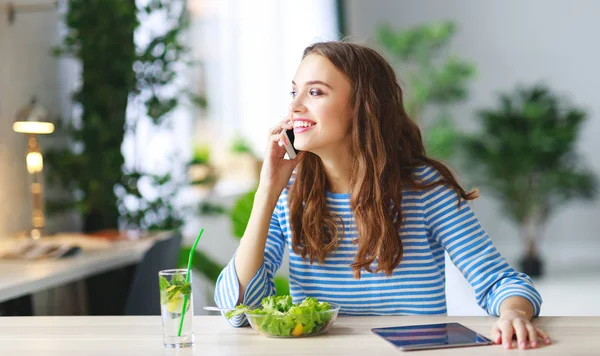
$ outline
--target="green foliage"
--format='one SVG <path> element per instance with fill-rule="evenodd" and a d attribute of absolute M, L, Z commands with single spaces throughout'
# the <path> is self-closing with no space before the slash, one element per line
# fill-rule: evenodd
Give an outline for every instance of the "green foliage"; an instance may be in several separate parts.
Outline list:
<path fill-rule="evenodd" d="M 205 144 L 201 145 L 198 145 L 194 148 L 192 160 L 189 164 L 209 164 L 210 162 L 211 153 L 211 149 L 209 145 Z"/>
<path fill-rule="evenodd" d="M 567 106 L 545 86 L 535 86 L 530 88 L 519 88 L 513 94 L 501 94 L 499 106 L 494 109 L 481 110 L 478 114 L 482 126 L 481 131 L 462 139 L 466 157 L 476 183 L 487 188 L 500 199 L 506 214 L 518 225 L 543 225 L 556 208 L 563 207 L 565 203 L 577 199 L 592 199 L 596 194 L 597 180 L 594 174 L 585 166 L 576 152 L 576 144 L 587 114 L 581 109 Z"/>
<path fill-rule="evenodd" d="M 206 144 L 201 144 L 194 147 L 194 153 L 192 159 L 187 165 L 191 166 L 195 165 L 202 166 L 203 173 L 193 175 L 189 177 L 191 185 L 200 185 L 211 186 L 217 182 L 218 178 L 217 172 L 214 168 L 211 163 L 211 149 L 210 145 Z M 195 167 L 190 167 L 191 169 Z"/>
<path fill-rule="evenodd" d="M 194 269 L 203 275 L 214 284 L 217 280 L 224 267 L 205 252 L 199 249 L 194 252 L 194 257 L 192 263 Z M 276 295 L 290 295 L 289 286 L 289 282 L 287 278 L 279 276 L 275 276 Z M 179 254 L 178 268 L 187 268 L 187 261 L 189 257 L 190 247 L 182 247 Z"/>
<path fill-rule="evenodd" d="M 276 290 L 276 295 L 278 296 L 289 295 L 290 293 L 289 284 L 289 280 L 287 277 L 275 276 L 274 279 Z"/>
<path fill-rule="evenodd" d="M 405 100 L 406 109 L 410 117 L 420 122 L 425 132 L 425 143 L 429 154 L 434 157 L 442 159 L 450 158 L 455 152 L 458 136 L 457 130 L 450 112 L 450 106 L 466 99 L 468 92 L 467 88 L 468 82 L 475 74 L 475 67 L 472 63 L 462 60 L 457 57 L 445 55 L 445 51 L 456 30 L 456 26 L 453 22 L 441 21 L 402 30 L 394 30 L 387 25 L 383 25 L 378 29 L 377 38 L 382 47 L 392 56 L 398 69 L 406 83 L 407 93 Z"/>
<path fill-rule="evenodd" d="M 119 227 L 119 221 L 129 228 L 148 229 L 178 229 L 183 221 L 171 202 L 183 182 L 172 179 L 173 167 L 166 167 L 162 175 L 144 171 L 137 162 L 125 168 L 121 147 L 126 133 L 136 138 L 138 123 L 149 119 L 153 124 L 168 128 L 172 112 L 179 104 L 180 91 L 172 89 L 178 68 L 184 61 L 187 50 L 179 40 L 188 23 L 184 1 L 151 0 L 146 7 L 138 9 L 134 0 L 70 0 L 66 21 L 68 32 L 62 44 L 55 49 L 55 54 L 74 57 L 81 62 L 82 70 L 81 87 L 72 95 L 77 107 L 81 108 L 81 117 L 59 126 L 57 132 L 66 144 L 47 155 L 50 181 L 61 183 L 66 190 L 73 193 L 69 200 L 49 202 L 49 212 L 71 208 L 77 208 L 84 216 L 84 230 L 89 231 Z M 162 16 L 167 28 L 162 34 L 155 31 L 147 44 L 135 45 L 134 33 L 140 26 L 139 17 Z M 138 183 L 145 183 L 161 193 L 159 197 L 143 195 Z"/>
<path fill-rule="evenodd" d="M 203 203 L 200 208 L 201 215 L 213 215 L 225 214 L 230 216 L 232 224 L 233 232 L 235 237 L 241 239 L 244 233 L 250 217 L 256 191 L 252 190 L 238 199 L 230 211 L 221 205 L 207 203 Z M 220 272 L 224 268 L 203 253 L 198 251 L 195 253 L 202 253 L 204 257 L 197 255 L 194 259 L 194 266 L 209 279 L 215 283 Z M 275 276 L 274 280 L 276 289 L 276 295 L 288 295 L 290 294 L 288 277 Z M 187 260 L 185 251 L 189 254 L 189 249 L 181 251 L 180 265 L 184 266 Z"/>
<path fill-rule="evenodd" d="M 231 212 L 231 216 L 234 236 L 241 239 L 242 238 L 249 220 L 253 205 L 256 190 L 253 190 L 243 195 L 235 204 Z"/>
<path fill-rule="evenodd" d="M 150 120 L 154 125 L 164 128 L 171 128 L 174 119 L 172 113 L 181 103 L 180 97 L 186 91 L 176 85 L 175 80 L 178 72 L 188 57 L 189 49 L 181 43 L 181 35 L 190 26 L 184 0 L 171 1 L 163 0 L 151 0 L 146 7 L 140 9 L 138 13 L 140 17 L 159 16 L 167 26 L 162 32 L 152 30 L 152 37 L 147 44 L 141 44 L 137 50 L 138 55 L 134 64 L 136 76 L 136 86 L 130 97 L 130 105 L 136 108 L 141 114 L 128 117 L 127 128 L 135 140 L 138 125 L 142 122 Z M 127 185 L 122 185 L 123 189 L 119 189 L 119 207 L 122 223 L 129 228 L 148 230 L 168 230 L 179 229 L 183 224 L 183 209 L 174 206 L 174 200 L 180 189 L 186 182 L 184 178 L 175 179 L 175 175 L 183 177 L 183 172 L 177 172 L 177 160 L 173 156 L 171 167 L 164 167 L 164 173 L 156 174 L 143 169 L 136 163 L 124 169 L 123 181 L 133 180 L 151 186 L 156 195 L 145 194 L 139 187 L 129 190 Z M 132 200 L 135 204 L 126 204 Z"/>
<path fill-rule="evenodd" d="M 233 140 L 231 146 L 231 152 L 236 153 L 248 153 L 252 155 L 253 155 L 253 152 L 250 144 L 245 138 L 240 135 L 237 135 Z"/>
<path fill-rule="evenodd" d="M 250 217 L 254 201 L 256 190 L 252 190 L 238 199 L 230 213 L 233 226 L 234 236 L 241 239 L 244 233 Z M 275 276 L 274 279 L 276 290 L 276 295 L 281 296 L 290 294 L 289 285 L 289 280 L 287 277 Z"/>
<path fill-rule="evenodd" d="M 202 215 L 207 216 L 212 215 L 214 216 L 228 213 L 228 210 L 223 206 L 219 204 L 215 204 L 210 202 L 203 201 L 200 205 L 199 210 L 199 214 Z"/>
<path fill-rule="evenodd" d="M 215 284 L 220 273 L 223 268 L 223 266 L 217 262 L 205 252 L 201 250 L 197 249 L 194 253 L 194 257 L 192 263 L 194 269 L 201 273 L 209 280 Z M 179 268 L 187 268 L 187 264 L 191 248 L 189 247 L 182 247 L 180 251 L 178 265 Z"/>
<path fill-rule="evenodd" d="M 192 185 L 196 185 L 196 186 L 200 185 L 204 185 L 209 186 L 217 182 L 218 181 L 218 177 L 217 176 L 213 174 L 209 174 L 209 175 L 202 179 L 198 180 L 194 180 L 189 183 Z"/>
<path fill-rule="evenodd" d="M 202 109 L 206 109 L 208 107 L 208 103 L 207 98 L 203 95 L 199 95 L 192 93 L 188 93 L 188 97 L 191 102 L 196 106 Z"/>
<path fill-rule="evenodd" d="M 147 174 L 142 174 L 136 171 L 122 175 L 122 183 L 115 188 L 119 196 L 127 196 L 131 201 L 135 202 L 135 208 L 125 208 L 124 202 L 120 205 L 119 209 L 122 222 L 125 227 L 131 229 L 140 229 L 144 231 L 160 231 L 176 229 L 183 225 L 185 208 L 177 208 L 172 204 L 179 190 L 179 186 L 169 173 L 163 175 Z M 157 193 L 151 197 L 145 197 L 139 190 L 139 186 L 153 186 Z"/>
<path fill-rule="evenodd" d="M 119 216 L 114 186 L 120 182 L 124 160 L 120 150 L 125 132 L 126 112 L 129 95 L 137 87 L 133 64 L 137 58 L 133 32 L 138 26 L 137 11 L 134 0 L 71 0 L 65 20 L 69 30 L 62 45 L 55 50 L 56 54 L 73 56 L 80 60 L 83 69 L 80 88 L 72 95 L 77 108 L 81 108 L 81 118 L 70 125 L 61 125 L 57 135 L 61 135 L 68 146 L 47 153 L 46 158 L 49 169 L 49 180 L 60 183 L 69 191 L 74 192 L 72 199 L 61 202 L 62 207 L 77 207 L 83 215 L 85 231 L 90 231 L 108 228 L 117 228 Z"/>

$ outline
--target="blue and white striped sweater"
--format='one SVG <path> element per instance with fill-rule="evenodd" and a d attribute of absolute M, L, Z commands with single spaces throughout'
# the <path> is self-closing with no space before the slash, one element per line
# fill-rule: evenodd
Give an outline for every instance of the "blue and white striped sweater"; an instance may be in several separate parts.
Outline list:
<path fill-rule="evenodd" d="M 535 315 L 539 314 L 542 299 L 528 276 L 517 272 L 509 265 L 494 247 L 491 240 L 482 228 L 467 202 L 462 201 L 459 208 L 456 192 L 446 186 L 439 186 L 421 191 L 404 191 L 402 205 L 404 222 L 401 228 L 404 252 L 402 261 L 389 277 L 382 272 L 374 274 L 363 272 L 360 279 L 355 279 L 350 265 L 354 260 L 358 247 L 351 242 L 358 236 L 350 205 L 350 195 L 326 192 L 328 209 L 342 218 L 344 225 L 344 235 L 336 251 L 328 256 L 323 263 L 305 261 L 291 250 L 291 232 L 289 223 L 288 188 L 283 190 L 271 220 L 265 250 L 264 262 L 248 286 L 243 299 L 245 305 L 259 305 L 263 297 L 275 294 L 274 276 L 281 264 L 284 251 L 288 249 L 290 256 L 290 292 L 295 303 L 309 296 L 339 304 L 341 315 L 369 315 L 446 314 L 444 250 L 475 290 L 477 303 L 491 315 L 498 315 L 502 301 L 511 296 L 522 296 L 532 303 Z M 215 300 L 218 307 L 235 308 L 239 295 L 239 284 L 233 258 L 222 272 L 216 284 Z M 415 177 L 425 183 L 434 182 L 442 177 L 433 167 L 425 166 L 415 171 Z M 248 324 L 243 315 L 230 320 L 231 325 L 240 326 Z"/>

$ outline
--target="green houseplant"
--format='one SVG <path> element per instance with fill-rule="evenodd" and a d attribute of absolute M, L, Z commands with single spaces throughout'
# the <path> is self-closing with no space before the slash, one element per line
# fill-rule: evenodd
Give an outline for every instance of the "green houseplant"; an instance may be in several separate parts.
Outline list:
<path fill-rule="evenodd" d="M 233 139 L 231 143 L 230 150 L 232 153 L 243 154 L 248 154 L 254 156 L 254 154 L 250 144 L 246 138 L 239 134 L 237 134 Z"/>
<path fill-rule="evenodd" d="M 211 162 L 211 147 L 207 144 L 197 144 L 194 149 L 192 159 L 188 165 L 188 179 L 192 185 L 205 187 L 209 189 L 215 185 L 217 181 L 217 176 L 216 171 Z"/>
<path fill-rule="evenodd" d="M 66 144 L 47 154 L 50 181 L 59 183 L 70 193 L 68 198 L 49 202 L 48 212 L 76 209 L 82 214 L 84 223 L 83 229 L 88 232 L 123 227 L 145 230 L 179 228 L 183 222 L 180 212 L 172 203 L 183 181 L 174 178 L 175 165 L 159 174 L 145 170 L 137 161 L 125 167 L 122 146 L 126 135 L 137 137 L 139 124 L 145 120 L 164 128 L 171 125 L 173 111 L 180 103 L 181 91 L 175 86 L 176 76 L 180 65 L 186 61 L 187 48 L 181 44 L 180 38 L 188 23 L 184 1 L 150 0 L 146 6 L 137 8 L 135 0 L 70 0 L 65 20 L 68 30 L 62 44 L 55 49 L 55 54 L 74 58 L 81 63 L 81 85 L 74 94 L 74 105 L 81 110 L 81 116 L 68 120 L 69 124 L 59 126 L 58 133 Z M 148 43 L 138 44 L 133 38 L 140 25 L 140 18 L 160 15 L 166 25 L 164 31 L 153 31 Z M 157 194 L 147 195 L 139 188 L 151 186 Z M 205 104 L 205 100 L 197 97 L 191 101 Z"/>
<path fill-rule="evenodd" d="M 233 138 L 229 148 L 229 154 L 227 157 L 227 163 L 224 169 L 231 175 L 235 175 L 237 179 L 248 182 L 252 182 L 252 184 L 257 184 L 262 166 L 262 159 L 255 154 L 248 139 L 238 132 Z"/>
<path fill-rule="evenodd" d="M 467 84 L 475 75 L 475 66 L 471 63 L 454 56 L 446 54 L 449 43 L 456 31 L 456 26 L 453 22 L 442 21 L 416 26 L 411 28 L 395 30 L 388 25 L 383 25 L 378 28 L 377 39 L 383 48 L 392 58 L 394 64 L 406 87 L 405 104 L 409 116 L 418 121 L 424 132 L 425 143 L 429 154 L 439 159 L 450 159 L 455 152 L 458 136 L 457 130 L 451 112 L 451 107 L 465 99 L 468 93 Z"/>
<path fill-rule="evenodd" d="M 525 245 L 525 254 L 520 262 L 522 270 L 532 276 L 539 276 L 542 272 L 542 263 L 539 253 L 538 242 L 544 228 L 552 214 L 569 202 L 578 199 L 591 199 L 595 196 L 597 185 L 596 177 L 584 164 L 576 152 L 577 139 L 587 116 L 583 110 L 568 106 L 547 87 L 537 85 L 530 88 L 520 88 L 510 94 L 501 94 L 498 108 L 482 110 L 478 113 L 482 130 L 464 138 L 463 146 L 468 165 L 476 183 L 486 188 L 500 200 L 504 212 L 518 228 Z"/>
<path fill-rule="evenodd" d="M 125 134 L 126 114 L 129 95 L 137 87 L 133 65 L 137 57 L 133 31 L 138 27 L 137 10 L 134 1 L 108 0 L 70 0 L 65 20 L 69 30 L 61 46 L 55 50 L 55 54 L 73 57 L 80 61 L 82 67 L 80 88 L 72 95 L 76 107 L 80 108 L 81 114 L 77 120 L 69 120 L 69 124 L 57 127 L 57 133 L 68 145 L 46 153 L 50 181 L 61 183 L 68 192 L 74 192 L 70 198 L 59 202 L 50 202 L 48 209 L 50 214 L 58 209 L 65 210 L 76 207 L 82 214 L 85 231 L 118 228 L 119 213 L 117 197 L 114 192 L 115 185 L 121 182 L 124 159 L 120 148 Z"/>
<path fill-rule="evenodd" d="M 209 145 L 205 144 L 199 144 L 194 148 L 193 152 L 193 156 L 191 161 L 190 164 L 193 164 L 206 165 L 210 163 L 211 154 L 211 150 Z"/>

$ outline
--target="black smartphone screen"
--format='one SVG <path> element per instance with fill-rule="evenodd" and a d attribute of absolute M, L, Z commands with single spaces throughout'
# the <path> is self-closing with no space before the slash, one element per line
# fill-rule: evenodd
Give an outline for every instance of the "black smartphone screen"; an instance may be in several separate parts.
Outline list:
<path fill-rule="evenodd" d="M 294 129 L 289 129 L 291 130 L 286 130 L 286 134 L 296 154 L 298 154 L 300 151 L 295 148 L 294 145 L 295 136 L 293 130 Z"/>

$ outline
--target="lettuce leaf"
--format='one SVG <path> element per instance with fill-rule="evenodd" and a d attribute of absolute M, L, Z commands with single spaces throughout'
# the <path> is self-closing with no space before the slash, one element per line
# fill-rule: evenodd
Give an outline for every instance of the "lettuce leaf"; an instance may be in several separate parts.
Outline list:
<path fill-rule="evenodd" d="M 315 333 L 321 330 L 332 318 L 332 314 L 320 312 L 326 311 L 331 309 L 331 305 L 326 302 L 319 302 L 315 297 L 307 297 L 298 304 L 293 304 L 291 296 L 272 296 L 263 298 L 260 308 L 253 308 L 243 305 L 239 305 L 233 310 L 226 313 L 228 319 L 237 315 L 245 314 L 252 315 L 268 315 L 268 317 L 254 319 L 259 329 L 271 335 L 280 336 L 297 336 Z"/>

